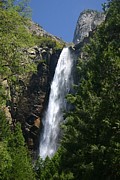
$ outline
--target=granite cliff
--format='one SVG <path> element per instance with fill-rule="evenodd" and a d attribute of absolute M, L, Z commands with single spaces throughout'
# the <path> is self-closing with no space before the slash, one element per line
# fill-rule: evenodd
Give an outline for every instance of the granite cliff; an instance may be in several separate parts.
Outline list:
<path fill-rule="evenodd" d="M 50 84 L 53 77 L 58 58 L 60 54 L 61 50 L 62 49 L 56 50 L 54 53 L 52 48 L 46 47 L 38 47 L 36 46 L 34 47 L 26 50 L 25 54 L 26 53 L 28 57 L 32 59 L 36 64 L 37 62 L 37 71 L 29 76 L 27 78 L 27 82 L 23 79 L 19 80 L 19 89 L 17 92 L 13 85 L 11 88 L 11 105 L 10 107 L 13 121 L 13 125 L 17 120 L 21 123 L 24 136 L 29 149 L 31 150 L 32 154 L 36 153 L 38 149 L 39 145 L 39 137 L 40 129 L 42 126 L 41 119 L 43 111 L 47 103 L 49 94 Z"/>
<path fill-rule="evenodd" d="M 48 33 L 41 27 L 37 24 L 31 21 L 30 20 L 29 26 L 26 27 L 29 32 L 34 36 L 38 37 L 38 41 L 36 45 L 30 48 L 25 48 L 21 50 L 24 55 L 24 61 L 22 66 L 29 62 L 38 66 L 36 72 L 25 73 L 19 78 L 18 85 L 14 85 L 10 86 L 6 79 L 2 80 L 4 85 L 7 93 L 9 94 L 9 98 L 7 102 L 7 106 L 5 108 L 6 114 L 10 121 L 13 127 L 18 120 L 21 123 L 24 136 L 27 144 L 34 158 L 36 157 L 39 145 L 40 130 L 42 126 L 41 118 L 48 101 L 50 86 L 54 74 L 58 59 L 62 49 L 66 44 L 59 38 Z M 106 18 L 102 13 L 95 12 L 97 11 L 88 10 L 81 13 L 77 23 L 73 41 L 75 45 L 73 49 L 72 49 L 76 59 L 80 55 L 82 56 L 81 48 L 85 43 L 89 42 L 90 37 L 92 32 L 95 31 L 96 27 Z"/>
<path fill-rule="evenodd" d="M 16 122 L 20 122 L 22 129 L 24 137 L 32 155 L 37 152 L 39 145 L 39 138 L 40 130 L 42 126 L 41 120 L 42 114 L 47 103 L 49 94 L 50 84 L 52 80 L 57 62 L 62 49 L 65 44 L 62 40 L 46 32 L 43 28 L 36 24 L 30 21 L 25 28 L 27 29 L 27 33 L 31 36 L 34 41 L 35 46 L 30 45 L 23 48 L 19 48 L 20 54 L 22 56 L 21 60 L 18 65 L 18 69 L 23 70 L 22 73 L 16 72 L 13 71 L 14 75 L 13 75 L 15 79 L 9 80 L 6 72 L 4 75 L 0 74 L 0 83 L 5 91 L 4 96 L 6 96 L 6 104 L 2 105 L 2 109 L 4 110 L 12 129 L 16 126 Z"/>
<path fill-rule="evenodd" d="M 92 10 L 86 10 L 81 13 L 80 14 L 80 15 L 77 22 L 76 27 L 74 34 L 73 41 L 74 44 L 77 44 L 83 41 L 85 37 L 89 37 L 89 33 L 95 30 L 99 24 L 100 25 L 105 19 L 105 15 L 103 13 Z"/>

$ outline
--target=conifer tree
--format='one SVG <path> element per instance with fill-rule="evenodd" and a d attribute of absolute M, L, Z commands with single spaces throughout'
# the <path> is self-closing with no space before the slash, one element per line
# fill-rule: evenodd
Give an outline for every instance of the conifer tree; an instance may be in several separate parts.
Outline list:
<path fill-rule="evenodd" d="M 120 18 L 119 14 L 120 6 L 120 1 L 114 0 L 109 2 L 108 9 L 105 22 L 100 26 L 94 36 L 89 45 L 86 45 L 83 50 L 84 58 L 79 60 L 78 65 L 78 70 L 79 82 L 74 95 L 68 95 L 67 100 L 73 104 L 74 109 L 66 113 L 66 122 L 64 126 L 64 136 L 62 142 L 61 169 L 65 172 L 71 171 L 76 179 L 88 179 L 86 180 L 94 179 L 98 180 L 105 179 L 120 179 L 120 132 L 120 115 L 119 110 L 120 106 L 119 101 L 120 97 L 119 90 L 119 79 L 120 65 L 119 50 L 120 44 L 119 40 Z"/>
<path fill-rule="evenodd" d="M 11 129 L 10 126 L 9 122 L 6 119 L 4 112 L 0 110 L 0 180 L 25 180 L 23 179 L 30 180 L 34 180 L 35 178 L 30 157 L 29 157 L 27 148 L 26 148 L 24 139 L 22 133 L 20 124 L 16 124 L 16 127 L 15 127 Z"/>
<path fill-rule="evenodd" d="M 9 152 L 11 156 L 12 160 L 11 178 L 11 179 L 20 180 L 24 179 L 29 180 L 35 180 L 34 175 L 32 167 L 32 162 L 30 161 L 30 157 L 28 155 L 27 149 L 25 145 L 24 139 L 22 133 L 20 124 L 17 124 L 11 138 L 9 142 Z"/>

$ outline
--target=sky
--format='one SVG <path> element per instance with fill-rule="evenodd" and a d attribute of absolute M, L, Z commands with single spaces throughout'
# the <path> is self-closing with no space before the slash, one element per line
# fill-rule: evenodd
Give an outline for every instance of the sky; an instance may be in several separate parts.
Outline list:
<path fill-rule="evenodd" d="M 68 42 L 72 42 L 75 29 L 78 18 L 80 14 L 83 10 L 90 9 L 101 11 L 102 11 L 102 6 L 100 5 L 106 1 L 104 0 L 31 0 L 30 5 L 30 6 L 32 10 L 32 20 L 37 23 L 41 26 L 48 32 L 63 39 L 64 41 Z"/>

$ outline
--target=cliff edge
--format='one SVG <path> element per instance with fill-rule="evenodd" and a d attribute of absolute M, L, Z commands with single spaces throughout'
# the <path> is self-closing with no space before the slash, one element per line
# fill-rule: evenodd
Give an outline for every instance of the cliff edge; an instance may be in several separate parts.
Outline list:
<path fill-rule="evenodd" d="M 88 37 L 90 32 L 96 29 L 96 27 L 102 23 L 105 19 L 105 17 L 104 13 L 92 10 L 86 10 L 82 12 L 79 17 L 77 23 L 74 34 L 73 41 L 74 44 L 77 44 L 83 41 L 85 37 Z"/>

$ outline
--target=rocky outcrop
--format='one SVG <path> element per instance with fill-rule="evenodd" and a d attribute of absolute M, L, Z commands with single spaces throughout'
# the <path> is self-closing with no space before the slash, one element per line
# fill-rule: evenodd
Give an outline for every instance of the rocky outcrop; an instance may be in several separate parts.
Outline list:
<path fill-rule="evenodd" d="M 74 44 L 77 44 L 83 41 L 85 39 L 83 38 L 89 37 L 89 33 L 96 29 L 96 27 L 102 23 L 105 19 L 105 15 L 103 13 L 92 10 L 86 10 L 82 12 L 79 17 L 77 23 L 76 28 L 74 33 L 74 37 L 73 40 Z"/>
<path fill-rule="evenodd" d="M 29 26 L 27 27 L 29 31 L 35 35 L 43 37 L 48 37 L 56 41 L 63 42 L 63 40 L 58 37 L 51 34 L 44 30 L 39 24 L 35 23 L 32 21 L 30 21 L 29 24 Z"/>
<path fill-rule="evenodd" d="M 37 71 L 33 73 L 33 72 L 27 73 L 29 74 L 23 73 L 18 79 L 17 86 L 13 84 L 9 86 L 5 78 L 3 82 L 3 85 L 6 90 L 5 92 L 7 96 L 10 95 L 7 103 L 7 107 L 5 107 L 5 111 L 8 118 L 13 127 L 16 123 L 18 121 L 21 123 L 24 136 L 29 149 L 32 153 L 32 155 L 36 155 L 39 146 L 40 130 L 42 127 L 42 115 L 47 105 L 49 95 L 50 87 L 51 82 L 54 75 L 56 65 L 63 46 L 65 43 L 60 39 L 46 32 L 43 28 L 36 24 L 30 21 L 29 27 L 27 27 L 29 31 L 39 37 L 43 37 L 42 40 L 42 44 L 32 47 L 28 49 L 23 49 L 23 53 L 25 58 L 21 65 L 25 67 L 25 64 L 33 64 L 37 65 Z M 97 25 L 101 23 L 104 19 L 104 15 L 102 13 L 98 13 L 94 11 L 84 11 L 79 18 L 78 21 L 74 37 L 74 43 L 77 44 L 71 50 L 74 56 L 75 62 L 74 66 L 76 66 L 76 61 L 78 56 L 81 52 L 80 51 L 81 47 L 87 42 L 89 41 L 89 35 L 93 32 Z M 54 49 L 54 41 L 48 45 L 43 41 L 48 37 L 49 41 L 52 40 L 58 42 L 62 44 L 61 48 Z M 73 72 L 74 75 L 76 72 Z M 68 45 L 71 46 L 71 44 Z M 74 70 L 75 71 L 75 67 Z"/>
<path fill-rule="evenodd" d="M 47 104 L 48 100 L 50 86 L 58 59 L 61 52 L 61 49 L 57 50 L 56 51 L 51 48 L 47 47 L 40 47 L 36 46 L 28 49 L 24 49 L 24 53 L 26 54 L 27 58 L 37 64 L 37 72 L 34 73 L 27 77 L 27 82 L 23 76 L 19 81 L 19 92 L 15 90 L 13 85 L 11 88 L 11 106 L 10 104 L 13 123 L 14 125 L 17 120 L 21 123 L 24 136 L 29 149 L 32 153 L 32 155 L 36 155 L 39 145 L 39 140 L 40 130 L 42 126 L 41 118 L 42 120 L 42 114 Z"/>

